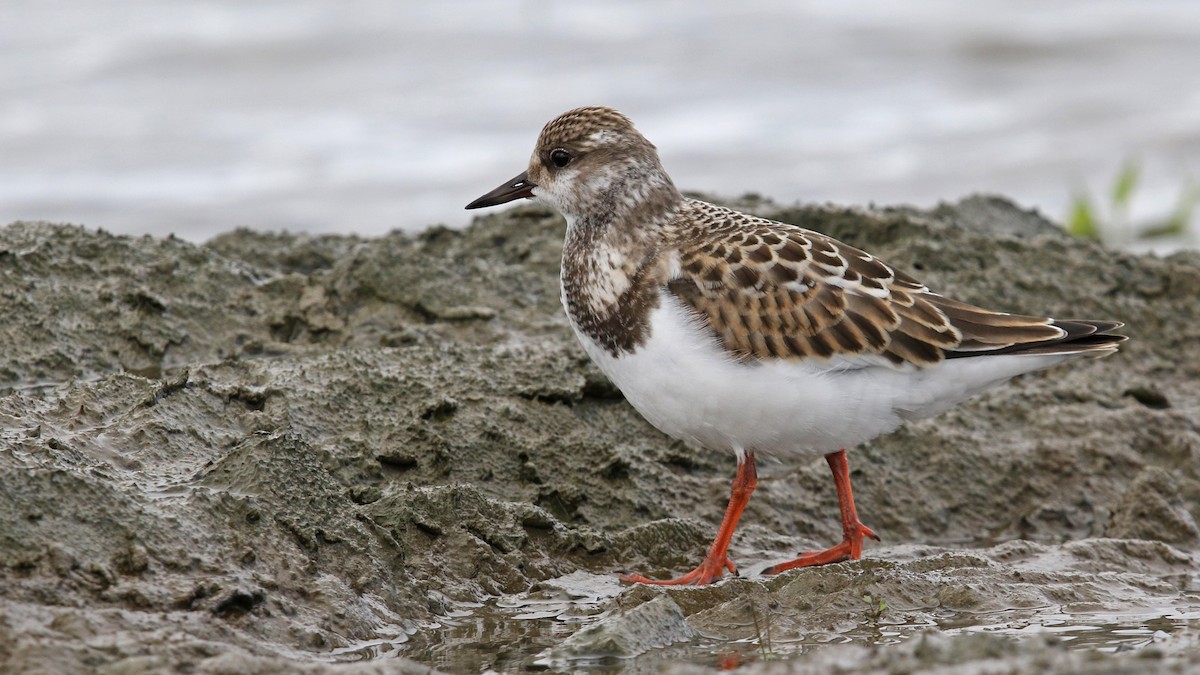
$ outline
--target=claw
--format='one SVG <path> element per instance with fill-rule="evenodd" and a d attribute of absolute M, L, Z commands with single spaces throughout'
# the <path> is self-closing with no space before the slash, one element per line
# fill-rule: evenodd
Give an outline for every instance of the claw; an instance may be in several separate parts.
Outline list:
<path fill-rule="evenodd" d="M 862 543 L 864 536 L 869 536 L 873 539 L 879 540 L 867 527 L 858 522 L 858 527 L 852 527 L 841 543 L 822 551 L 804 551 L 795 559 L 778 564 L 764 570 L 764 574 L 770 575 L 801 567 L 817 566 L 850 560 L 856 560 L 861 558 Z"/>
<path fill-rule="evenodd" d="M 729 569 L 733 574 L 737 574 L 735 566 L 727 557 L 722 556 L 723 560 L 717 561 L 708 557 L 696 568 L 690 572 L 674 579 L 664 580 L 654 580 L 638 574 L 624 574 L 619 577 L 621 582 L 631 584 L 636 583 L 665 586 L 698 585 L 706 585 L 721 579 L 725 569 Z"/>

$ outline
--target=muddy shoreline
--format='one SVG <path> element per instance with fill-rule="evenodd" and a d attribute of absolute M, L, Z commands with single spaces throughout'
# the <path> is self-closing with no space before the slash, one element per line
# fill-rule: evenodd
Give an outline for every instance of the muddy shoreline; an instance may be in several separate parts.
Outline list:
<path fill-rule="evenodd" d="M 1200 468 L 1200 253 L 1140 257 L 1069 238 L 1038 216 L 997 198 L 975 197 L 930 211 L 777 206 L 747 198 L 738 205 L 822 231 L 878 254 L 951 296 L 1013 311 L 1123 320 L 1133 340 L 1115 357 L 1025 377 L 932 420 L 912 425 L 850 453 L 860 514 L 885 540 L 867 547 L 865 560 L 765 578 L 758 571 L 805 548 L 824 547 L 840 536 L 834 492 L 824 464 L 762 463 L 762 481 L 732 547 L 745 577 L 703 589 L 622 588 L 615 572 L 677 573 L 695 564 L 721 517 L 734 460 L 668 439 L 642 421 L 576 346 L 559 307 L 557 277 L 563 222 L 531 205 L 478 219 L 463 231 L 440 228 L 373 239 L 234 231 L 197 246 L 171 237 L 120 237 L 71 225 L 16 223 L 0 229 L 4 351 L 0 368 L 0 670 L 18 672 L 403 672 L 599 668 L 612 670 L 701 672 L 737 663 L 749 671 L 798 672 L 896 667 L 930 671 L 960 667 L 1083 672 L 1181 672 L 1200 655 Z"/>

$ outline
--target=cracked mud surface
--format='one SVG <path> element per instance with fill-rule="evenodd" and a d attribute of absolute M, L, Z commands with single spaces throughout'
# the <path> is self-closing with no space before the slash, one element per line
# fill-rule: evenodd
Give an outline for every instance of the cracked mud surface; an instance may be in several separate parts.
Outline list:
<path fill-rule="evenodd" d="M 170 238 L 130 238 L 64 225 L 19 222 L 0 230 L 0 340 L 0 671 L 401 672 L 597 668 L 612 670 L 702 672 L 735 664 L 751 672 L 827 672 L 833 668 L 939 671 L 1181 672 L 1200 655 L 1200 531 L 1200 253 L 1139 257 L 1068 238 L 1036 216 L 995 198 L 976 197 L 929 212 L 741 205 L 863 246 L 955 298 L 1014 311 L 1124 320 L 1133 339 L 1118 356 L 1035 374 L 850 452 L 859 513 L 883 538 L 858 561 L 763 578 L 758 571 L 803 549 L 827 546 L 840 536 L 833 485 L 822 460 L 792 466 L 767 460 L 731 552 L 745 576 L 708 587 L 664 591 L 616 584 L 616 571 L 678 575 L 698 562 L 723 512 L 734 460 L 665 438 L 642 421 L 576 346 L 558 304 L 562 221 L 536 206 L 480 218 L 468 228 L 370 239 L 233 232 L 198 246 Z"/>

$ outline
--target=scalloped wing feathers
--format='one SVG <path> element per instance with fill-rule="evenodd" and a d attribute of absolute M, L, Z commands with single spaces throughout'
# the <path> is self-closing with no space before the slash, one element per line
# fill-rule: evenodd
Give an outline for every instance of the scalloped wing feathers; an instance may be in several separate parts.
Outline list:
<path fill-rule="evenodd" d="M 1115 322 L 1065 321 L 991 311 L 937 295 L 916 280 L 867 253 L 813 231 L 752 216 L 702 202 L 692 201 L 678 217 L 679 273 L 666 284 L 671 292 L 696 311 L 716 333 L 725 349 L 739 359 L 804 358 L 830 359 L 836 355 L 871 363 L 882 360 L 895 367 L 932 366 L 947 358 L 1017 352 L 1042 353 L 1097 352 L 1097 356 L 1112 352 L 1124 337 L 1103 334 L 1119 325 Z"/>

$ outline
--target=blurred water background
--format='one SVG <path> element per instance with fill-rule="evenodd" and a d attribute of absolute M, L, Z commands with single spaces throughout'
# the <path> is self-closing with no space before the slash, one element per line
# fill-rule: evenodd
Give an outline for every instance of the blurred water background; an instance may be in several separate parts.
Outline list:
<path fill-rule="evenodd" d="M 1172 210 L 1188 178 L 1200 178 L 1200 3 L 1193 0 L 760 1 L 344 0 L 5 0 L 0 5 L 0 223 L 24 218 L 69 221 L 123 233 L 172 233 L 197 241 L 235 227 L 369 234 L 468 223 L 465 203 L 523 169 L 542 123 L 569 107 L 600 102 L 624 110 L 657 146 L 679 187 L 731 196 L 751 191 L 782 200 L 930 204 L 979 191 L 1002 193 L 1062 220 L 1074 191 L 1105 192 L 1124 161 L 1138 162 L 1140 182 L 1131 204 L 1133 218 L 1154 218 Z"/>

